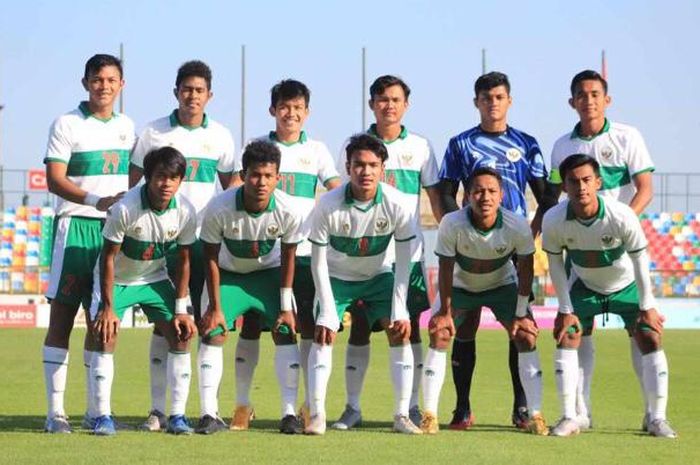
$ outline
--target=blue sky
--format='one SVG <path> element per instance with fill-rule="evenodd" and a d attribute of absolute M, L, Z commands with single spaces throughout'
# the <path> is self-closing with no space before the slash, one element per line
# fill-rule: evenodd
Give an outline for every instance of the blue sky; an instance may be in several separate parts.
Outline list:
<path fill-rule="evenodd" d="M 568 88 L 572 75 L 585 68 L 599 69 L 601 48 L 606 50 L 612 103 L 608 116 L 641 129 L 659 171 L 700 171 L 695 135 L 700 133 L 699 98 L 700 69 L 695 28 L 700 21 L 700 8 L 695 1 L 610 1 L 568 2 L 364 1 L 226 2 L 142 1 L 82 1 L 63 2 L 29 0 L 5 4 L 0 19 L 0 103 L 6 107 L 0 114 L 0 152 L 5 168 L 41 167 L 49 125 L 56 116 L 74 108 L 85 95 L 79 82 L 86 58 L 97 52 L 117 53 L 120 41 L 125 45 L 125 111 L 141 129 L 147 122 L 169 113 L 176 104 L 171 92 L 177 67 L 187 59 L 198 58 L 210 63 L 214 73 L 214 97 L 207 113 L 230 128 L 240 145 L 240 45 L 247 44 L 246 136 L 265 134 L 274 124 L 267 112 L 270 87 L 281 78 L 294 77 L 307 83 L 312 90 L 311 115 L 306 127 L 311 136 L 325 141 L 335 155 L 346 136 L 361 130 L 361 112 L 368 95 L 361 95 L 361 47 L 367 47 L 367 73 L 369 81 L 386 73 L 401 75 L 413 89 L 406 123 L 409 128 L 430 138 L 440 159 L 450 137 L 476 124 L 478 116 L 471 102 L 473 82 L 481 71 L 481 48 L 487 49 L 487 70 L 500 70 L 511 76 L 513 101 L 509 123 L 537 137 L 547 160 L 554 140 L 573 126 L 577 115 L 567 106 Z"/>

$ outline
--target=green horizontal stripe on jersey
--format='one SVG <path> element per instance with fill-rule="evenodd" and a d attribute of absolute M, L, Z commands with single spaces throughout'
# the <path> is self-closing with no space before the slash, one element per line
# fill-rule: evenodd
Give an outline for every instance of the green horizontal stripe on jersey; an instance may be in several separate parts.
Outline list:
<path fill-rule="evenodd" d="M 214 183 L 216 178 L 218 161 L 206 158 L 186 157 L 187 162 L 187 166 L 185 178 L 182 180 L 185 182 Z"/>
<path fill-rule="evenodd" d="M 415 195 L 420 193 L 420 172 L 412 170 L 392 169 L 386 169 L 384 176 L 384 181 L 402 192 Z"/>
<path fill-rule="evenodd" d="M 494 259 L 478 259 L 465 256 L 461 254 L 457 253 L 455 258 L 460 268 L 466 272 L 476 274 L 484 274 L 493 272 L 507 264 L 511 257 L 514 251 L 511 251 L 502 257 Z"/>
<path fill-rule="evenodd" d="M 265 240 L 239 240 L 224 238 L 224 242 L 228 251 L 235 257 L 240 258 L 252 259 L 264 256 L 270 253 L 273 249 L 278 238 Z"/>
<path fill-rule="evenodd" d="M 355 257 L 374 256 L 383 253 L 387 248 L 391 240 L 393 234 L 379 236 L 365 236 L 358 238 L 338 236 L 330 235 L 330 244 L 334 249 L 351 257 Z"/>
<path fill-rule="evenodd" d="M 177 246 L 176 241 L 168 241 L 164 243 L 143 241 L 133 238 L 129 236 L 125 236 L 124 240 L 121 246 L 121 250 L 125 256 L 133 260 L 148 261 L 160 259 L 171 253 Z"/>
<path fill-rule="evenodd" d="M 612 249 L 602 250 L 584 250 L 568 249 L 567 252 L 571 258 L 572 262 L 578 266 L 585 268 L 600 268 L 610 266 L 624 254 L 625 250 L 623 246 L 620 246 Z"/>
<path fill-rule="evenodd" d="M 128 175 L 129 151 L 122 149 L 109 149 L 107 150 L 102 150 L 78 152 L 73 152 L 68 163 L 67 172 L 67 176 L 88 176 L 111 175 Z"/>
<path fill-rule="evenodd" d="M 625 185 L 630 184 L 631 180 L 627 166 L 605 166 L 601 165 L 600 170 L 602 181 L 602 189 L 604 190 L 617 188 Z"/>
<path fill-rule="evenodd" d="M 307 173 L 285 172 L 280 174 L 280 178 L 277 187 L 289 195 L 314 199 L 315 197 L 317 182 L 317 176 Z"/>

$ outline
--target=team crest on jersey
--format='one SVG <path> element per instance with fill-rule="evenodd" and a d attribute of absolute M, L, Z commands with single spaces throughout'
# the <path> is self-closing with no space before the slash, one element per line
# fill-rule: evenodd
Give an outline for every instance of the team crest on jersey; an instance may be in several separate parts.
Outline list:
<path fill-rule="evenodd" d="M 613 153 L 613 152 L 612 148 L 608 147 L 606 147 L 601 150 L 601 155 L 604 159 L 608 160 L 612 157 Z"/>
<path fill-rule="evenodd" d="M 310 158 L 306 157 L 302 157 L 299 159 L 299 163 L 304 166 L 310 166 L 312 161 L 311 160 Z"/>
<path fill-rule="evenodd" d="M 574 239 L 572 238 L 567 238 L 566 241 L 567 243 L 572 244 L 574 243 Z"/>
<path fill-rule="evenodd" d="M 497 254 L 500 255 L 501 255 L 506 252 L 507 248 L 507 246 L 503 245 L 502 246 L 498 246 L 494 249 Z"/>
<path fill-rule="evenodd" d="M 348 223 L 344 223 L 342 226 L 343 231 L 347 233 L 348 232 L 350 231 L 351 225 Z"/>
<path fill-rule="evenodd" d="M 506 158 L 510 161 L 514 163 L 521 159 L 522 155 L 520 150 L 516 148 L 511 148 L 506 151 Z"/>
<path fill-rule="evenodd" d="M 236 226 L 234 226 L 232 230 L 233 235 L 234 234 L 238 234 L 239 232 L 239 228 Z"/>
<path fill-rule="evenodd" d="M 174 228 L 169 230 L 168 230 L 166 234 L 167 238 L 170 239 L 174 238 L 177 234 L 178 230 Z"/>
<path fill-rule="evenodd" d="M 471 154 L 474 158 L 476 160 L 480 159 L 482 155 L 478 152 L 476 151 L 472 151 Z"/>
<path fill-rule="evenodd" d="M 138 226 L 137 225 L 134 229 L 135 236 L 136 235 L 140 235 L 142 231 L 142 227 Z"/>
<path fill-rule="evenodd" d="M 121 142 L 125 142 L 127 138 L 126 134 L 121 134 L 120 133 L 119 138 Z"/>
<path fill-rule="evenodd" d="M 208 144 L 203 144 L 202 147 L 203 152 L 206 153 L 211 153 L 212 149 L 210 145 Z"/>
<path fill-rule="evenodd" d="M 400 155 L 400 157 L 402 161 L 405 165 L 411 165 L 411 164 L 413 160 L 413 156 L 411 153 L 408 153 Z"/>
<path fill-rule="evenodd" d="M 614 237 L 609 235 L 605 235 L 601 236 L 601 241 L 603 245 L 603 246 L 608 247 L 612 246 L 614 242 Z"/>
<path fill-rule="evenodd" d="M 388 229 L 389 225 L 388 219 L 384 218 L 378 218 L 375 223 L 375 227 L 378 232 L 384 232 Z"/>
<path fill-rule="evenodd" d="M 275 237 L 278 235 L 279 231 L 279 226 L 276 224 L 270 224 L 267 228 L 266 230 L 268 235 L 271 236 Z"/>

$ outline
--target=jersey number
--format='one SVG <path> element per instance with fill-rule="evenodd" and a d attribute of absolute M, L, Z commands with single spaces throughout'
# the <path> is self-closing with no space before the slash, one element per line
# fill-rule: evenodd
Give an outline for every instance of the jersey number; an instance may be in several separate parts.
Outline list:
<path fill-rule="evenodd" d="M 142 260 L 147 261 L 152 259 L 154 255 L 155 244 L 150 244 L 144 251 L 142 255 Z"/>
<path fill-rule="evenodd" d="M 384 179 L 382 181 L 392 186 L 392 187 L 396 187 L 396 177 L 394 172 L 390 173 L 387 177 L 386 172 L 385 172 L 383 176 Z"/>
<path fill-rule="evenodd" d="M 200 160 L 188 160 L 189 164 L 189 174 L 185 177 L 189 181 L 194 181 L 196 177 L 200 164 Z"/>
<path fill-rule="evenodd" d="M 103 168 L 103 174 L 118 174 L 119 170 L 120 161 L 120 157 L 118 153 L 114 152 L 103 152 L 103 157 L 104 161 Z"/>
<path fill-rule="evenodd" d="M 286 193 L 294 196 L 295 188 L 295 178 L 294 174 L 280 174 L 280 179 L 278 183 L 278 187 Z"/>

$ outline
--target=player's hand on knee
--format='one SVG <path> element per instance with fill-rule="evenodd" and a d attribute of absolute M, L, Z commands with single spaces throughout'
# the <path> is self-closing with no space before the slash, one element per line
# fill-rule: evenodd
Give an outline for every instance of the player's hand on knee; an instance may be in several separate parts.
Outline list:
<path fill-rule="evenodd" d="M 98 313 L 93 324 L 93 330 L 97 341 L 106 344 L 112 342 L 118 332 L 120 322 L 117 316 L 109 307 L 105 307 Z"/>
<path fill-rule="evenodd" d="M 395 320 L 388 326 L 388 330 L 390 334 L 393 338 L 401 340 L 405 340 L 410 338 L 411 329 L 410 320 Z"/>
<path fill-rule="evenodd" d="M 581 333 L 581 326 L 578 317 L 572 313 L 563 313 L 559 312 L 555 318 L 553 335 L 558 345 L 561 345 L 565 338 L 570 332 L 577 333 Z"/>
<path fill-rule="evenodd" d="M 637 331 L 643 327 L 646 326 L 650 328 L 657 333 L 661 334 L 663 330 L 663 324 L 665 320 L 664 316 L 658 313 L 658 312 L 655 308 L 651 308 L 644 311 L 640 311 L 636 323 L 636 329 Z"/>
<path fill-rule="evenodd" d="M 222 311 L 213 308 L 210 306 L 202 317 L 199 323 L 199 332 L 202 337 L 206 337 L 213 331 L 219 327 L 223 329 L 223 334 L 227 334 L 228 330 L 225 318 Z"/>
<path fill-rule="evenodd" d="M 194 335 L 196 333 L 197 329 L 192 316 L 183 314 L 181 315 L 176 315 L 173 321 L 175 332 L 178 339 L 183 342 L 190 340 Z"/>
<path fill-rule="evenodd" d="M 510 334 L 511 338 L 515 339 L 519 331 L 523 332 L 536 338 L 538 336 L 539 330 L 534 320 L 533 320 L 527 316 L 523 317 L 515 317 L 512 323 Z"/>
<path fill-rule="evenodd" d="M 296 319 L 295 315 L 293 311 L 281 311 L 276 320 L 272 330 L 277 333 L 281 333 L 281 328 L 285 327 L 289 328 L 289 334 L 292 336 L 296 334 Z"/>
<path fill-rule="evenodd" d="M 320 325 L 316 325 L 314 332 L 314 342 L 320 345 L 331 345 L 334 341 L 336 333 L 328 328 Z"/>
<path fill-rule="evenodd" d="M 453 318 L 449 315 L 437 313 L 430 318 L 428 327 L 430 335 L 440 339 L 445 338 L 451 339 L 454 336 L 456 331 Z"/>

